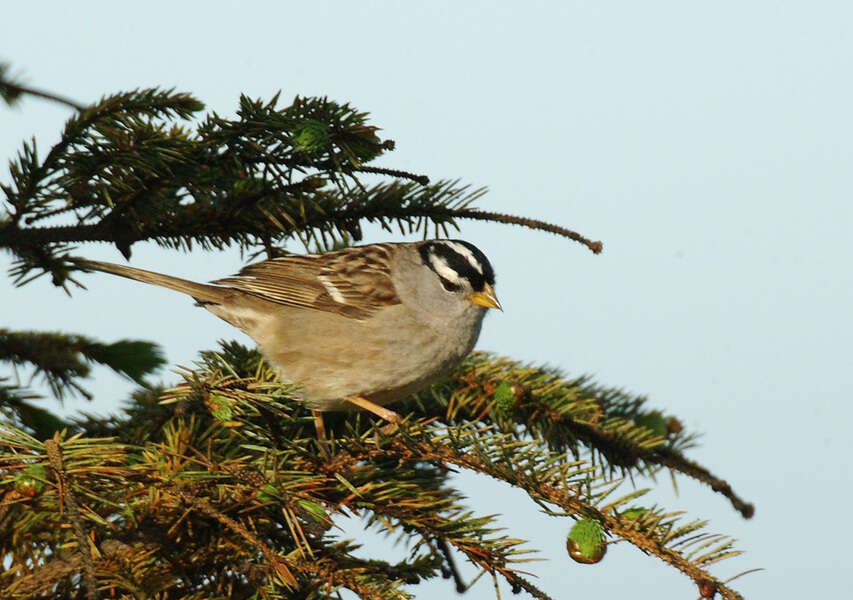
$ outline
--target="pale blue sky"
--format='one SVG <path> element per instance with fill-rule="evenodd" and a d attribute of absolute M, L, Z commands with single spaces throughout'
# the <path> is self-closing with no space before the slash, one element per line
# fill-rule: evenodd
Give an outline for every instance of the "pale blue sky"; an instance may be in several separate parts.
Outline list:
<path fill-rule="evenodd" d="M 712 520 L 712 529 L 736 536 L 747 556 L 720 564 L 715 572 L 724 576 L 754 566 L 768 569 L 735 584 L 748 598 L 837 597 L 846 590 L 850 527 L 845 515 L 851 490 L 851 423 L 853 194 L 853 4 L 846 2 L 672 2 L 430 3 L 428 8 L 399 3 L 300 3 L 148 2 L 143 6 L 101 2 L 12 3 L 0 11 L 0 57 L 24 72 L 28 82 L 87 103 L 109 92 L 156 85 L 190 91 L 219 113 L 233 113 L 239 94 L 327 95 L 367 111 L 398 147 L 382 164 L 490 187 L 483 209 L 531 215 L 568 226 L 606 243 L 601 257 L 562 239 L 505 226 L 464 223 L 461 235 L 486 251 L 495 266 L 504 313 L 489 316 L 479 346 L 648 394 L 651 404 L 679 416 L 688 427 L 707 433 L 693 455 L 758 507 L 754 520 L 742 521 L 722 498 L 681 478 L 678 498 L 662 477 L 659 502 Z M 199 350 L 236 335 L 232 329 L 176 294 L 96 274 L 85 279 L 89 291 L 70 299 L 43 280 L 16 291 L 0 285 L 0 327 L 77 330 L 108 340 L 142 336 L 164 345 L 170 365 L 191 364 Z M 530 539 L 548 561 L 531 566 L 543 588 L 558 597 L 692 598 L 698 594 L 686 578 L 623 543 L 615 546 L 599 566 L 575 565 L 562 547 L 570 524 L 538 515 L 534 504 L 484 481 L 465 484 L 479 512 L 505 514 L 510 533 Z M 68 110 L 34 99 L 0 112 L 0 157 L 12 157 L 23 139 L 34 134 L 43 149 L 56 140 Z M 233 272 L 241 265 L 237 253 L 180 256 L 137 244 L 132 264 L 206 281 Z M 130 386 L 101 370 L 92 384 L 99 402 L 69 406 L 107 412 L 115 408 Z M 90 257 L 120 260 L 118 253 L 104 246 L 84 250 Z M 485 578 L 467 595 L 474 599 L 494 597 Z M 421 598 L 453 594 L 448 583 L 424 589 Z M 9 255 L 0 255 L 0 270 L 9 266 Z"/>

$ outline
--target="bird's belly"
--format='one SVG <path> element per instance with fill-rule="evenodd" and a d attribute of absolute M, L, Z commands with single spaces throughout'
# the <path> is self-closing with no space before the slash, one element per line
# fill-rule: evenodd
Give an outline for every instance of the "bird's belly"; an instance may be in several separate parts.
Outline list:
<path fill-rule="evenodd" d="M 366 322 L 340 317 L 331 323 L 328 318 L 311 322 L 310 315 L 302 323 L 293 323 L 288 335 L 272 335 L 265 341 L 262 335 L 255 337 L 268 359 L 279 371 L 281 378 L 302 385 L 305 399 L 312 408 L 323 411 L 345 410 L 348 406 L 346 397 L 361 396 L 383 406 L 418 391 L 448 373 L 471 351 L 479 335 L 480 323 L 478 318 L 475 327 L 437 328 L 411 326 L 387 318 L 388 323 Z"/>

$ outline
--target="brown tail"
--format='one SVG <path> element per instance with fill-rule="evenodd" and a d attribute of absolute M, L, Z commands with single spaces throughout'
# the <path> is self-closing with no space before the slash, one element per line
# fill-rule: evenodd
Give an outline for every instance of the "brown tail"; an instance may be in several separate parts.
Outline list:
<path fill-rule="evenodd" d="M 199 283 L 142 269 L 105 262 L 82 259 L 75 259 L 75 263 L 86 269 L 100 271 L 117 275 L 142 282 L 159 286 L 187 294 L 201 303 L 221 303 L 225 300 L 227 292 L 234 292 L 218 286 Z"/>

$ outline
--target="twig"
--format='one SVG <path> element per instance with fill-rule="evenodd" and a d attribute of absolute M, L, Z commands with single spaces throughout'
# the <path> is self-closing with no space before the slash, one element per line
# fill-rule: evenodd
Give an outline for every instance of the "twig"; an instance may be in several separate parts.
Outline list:
<path fill-rule="evenodd" d="M 577 437 L 593 444 L 597 447 L 604 447 L 606 451 L 620 456 L 627 466 L 633 466 L 640 460 L 665 467 L 694 479 L 709 486 L 712 490 L 727 498 L 735 509 L 746 519 L 752 518 L 755 511 L 754 505 L 745 501 L 736 494 L 729 483 L 715 476 L 707 469 L 685 458 L 676 451 L 665 448 L 634 448 L 628 447 L 618 439 L 592 425 L 577 422 L 567 418 L 553 419 L 565 426 Z"/>
<path fill-rule="evenodd" d="M 423 185 L 428 185 L 430 180 L 428 176 L 413 173 L 401 170 L 378 167 L 362 166 L 351 170 L 358 172 L 387 175 L 411 180 Z"/>
<path fill-rule="evenodd" d="M 552 600 L 551 596 L 548 595 L 516 572 L 507 572 L 505 573 L 503 569 L 498 569 L 504 575 L 511 586 L 512 594 L 518 594 L 522 589 L 532 596 L 540 600 Z"/>
<path fill-rule="evenodd" d="M 356 578 L 346 576 L 340 572 L 314 559 L 289 559 L 288 564 L 262 541 L 246 529 L 243 525 L 214 508 L 208 501 L 195 497 L 188 493 L 173 486 L 165 486 L 169 491 L 203 514 L 218 521 L 242 537 L 260 551 L 275 570 L 292 589 L 299 589 L 299 583 L 292 573 L 291 568 L 304 575 L 309 575 L 324 581 L 328 581 L 347 588 L 356 593 L 361 598 L 377 598 L 381 597 L 368 587 L 360 584 Z"/>
<path fill-rule="evenodd" d="M 705 468 L 675 453 L 671 453 L 667 450 L 653 451 L 650 457 L 643 456 L 644 460 L 664 466 L 688 476 L 709 486 L 714 491 L 729 499 L 734 508 L 739 511 L 744 518 L 749 519 L 754 515 L 755 509 L 753 504 L 745 501 L 736 494 L 728 482 L 715 476 Z"/>
<path fill-rule="evenodd" d="M 83 566 L 83 580 L 86 590 L 86 595 L 89 600 L 97 600 L 97 585 L 94 573 L 94 565 L 91 558 L 88 541 L 71 485 L 64 469 L 60 448 L 56 436 L 44 442 L 44 446 L 51 466 L 54 472 L 58 486 L 60 499 L 64 498 L 67 508 L 68 516 L 78 542 L 78 550 Z"/>
<path fill-rule="evenodd" d="M 727 498 L 735 509 L 746 519 L 752 518 L 755 511 L 754 505 L 740 498 L 734 491 L 729 483 L 713 474 L 707 469 L 687 459 L 678 451 L 669 447 L 642 447 L 631 444 L 616 434 L 602 429 L 595 424 L 576 420 L 558 411 L 546 410 L 536 407 L 535 411 L 527 413 L 519 422 L 525 424 L 530 435 L 538 435 L 534 424 L 536 413 L 553 425 L 566 428 L 574 437 L 603 453 L 609 460 L 610 464 L 625 468 L 636 467 L 640 460 L 650 465 L 658 465 L 687 476 L 707 485 L 715 492 Z M 473 386 L 478 386 L 483 398 L 490 398 L 494 391 L 475 383 L 468 382 L 469 389 Z M 472 408 L 470 413 L 462 419 L 480 421 L 484 416 Z M 432 414 L 445 414 L 445 409 L 436 405 Z M 458 418 L 454 412 L 452 419 Z M 545 441 L 547 436 L 542 434 Z"/>
<path fill-rule="evenodd" d="M 444 211 L 440 209 L 430 210 L 432 214 L 444 212 L 447 216 L 477 220 L 481 220 L 519 225 L 527 228 L 549 232 L 581 243 L 587 247 L 595 254 L 601 254 L 604 244 L 600 241 L 593 241 L 572 230 L 544 221 L 500 213 L 486 211 L 463 209 L 448 209 Z"/>
<path fill-rule="evenodd" d="M 52 93 L 43 91 L 36 89 L 23 86 L 6 81 L 0 81 L 0 89 L 6 89 L 13 95 L 29 95 L 38 97 L 62 104 L 72 108 L 78 111 L 83 111 L 86 107 L 68 98 Z"/>
<path fill-rule="evenodd" d="M 174 494 L 203 514 L 218 521 L 242 537 L 260 551 L 275 570 L 281 577 L 284 583 L 292 589 L 298 588 L 298 582 L 283 559 L 279 557 L 276 553 L 238 522 L 217 510 L 204 499 L 197 498 L 175 487 L 169 487 L 170 492 Z"/>
<path fill-rule="evenodd" d="M 742 596 L 721 582 L 711 576 L 699 566 L 690 562 L 679 553 L 656 540 L 648 537 L 630 527 L 626 527 L 616 516 L 599 511 L 569 494 L 564 490 L 542 482 L 531 480 L 524 472 L 514 471 L 512 483 L 507 479 L 507 475 L 478 456 L 460 451 L 435 441 L 410 439 L 405 442 L 398 437 L 389 445 L 388 450 L 396 453 L 416 451 L 426 460 L 435 460 L 475 471 L 509 483 L 527 492 L 534 500 L 538 499 L 561 507 L 567 512 L 572 514 L 583 513 L 597 520 L 610 532 L 627 540 L 643 552 L 651 554 L 680 571 L 696 582 L 711 581 L 720 595 L 728 600 L 742 600 Z"/>
<path fill-rule="evenodd" d="M 456 586 L 457 593 L 464 593 L 468 589 L 459 572 L 447 541 L 445 538 L 437 538 L 438 546 L 447 563 L 448 568 Z"/>

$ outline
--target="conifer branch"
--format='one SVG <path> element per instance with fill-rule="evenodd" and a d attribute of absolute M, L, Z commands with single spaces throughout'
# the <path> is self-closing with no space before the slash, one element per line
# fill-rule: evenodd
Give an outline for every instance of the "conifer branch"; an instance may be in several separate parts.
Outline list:
<path fill-rule="evenodd" d="M 685 574 L 698 584 L 702 582 L 711 582 L 719 594 L 728 600 L 742 600 L 741 595 L 729 588 L 722 582 L 712 576 L 695 563 L 688 560 L 680 553 L 667 546 L 665 537 L 650 536 L 623 521 L 619 516 L 598 510 L 568 491 L 563 483 L 544 481 L 510 465 L 501 465 L 484 459 L 482 454 L 478 455 L 418 437 L 417 430 L 410 430 L 411 437 L 407 436 L 405 440 L 395 439 L 390 442 L 390 450 L 398 452 L 414 450 L 427 459 L 454 465 L 488 475 L 524 490 L 534 499 L 561 507 L 568 514 L 581 515 L 592 518 L 601 523 L 605 530 L 626 540 L 645 552 L 654 555 Z M 377 453 L 371 453 L 371 459 L 376 460 L 381 456 Z"/>
<path fill-rule="evenodd" d="M 443 557 L 449 573 L 455 584 L 457 593 L 464 593 L 467 587 L 462 578 L 459 572 L 447 541 L 445 538 L 436 538 L 437 546 Z"/>
<path fill-rule="evenodd" d="M 30 271 L 50 272 L 55 283 L 63 286 L 71 269 L 65 260 L 68 243 L 111 242 L 128 258 L 134 243 L 151 240 L 165 247 L 190 249 L 194 242 L 205 248 L 222 248 L 237 243 L 243 250 L 298 238 L 328 246 L 327 237 L 362 240 L 361 222 L 375 222 L 390 231 L 395 224 L 401 232 L 445 233 L 460 218 L 516 224 L 573 239 L 600 253 L 601 245 L 565 228 L 533 219 L 471 209 L 469 204 L 484 193 L 449 181 L 427 186 L 426 177 L 404 171 L 366 165 L 392 146 L 376 137 L 376 128 L 365 123 L 366 115 L 324 99 L 296 98 L 291 106 L 279 110 L 276 98 L 266 104 L 243 97 L 236 121 L 210 116 L 194 134 L 177 127 L 166 129 L 166 119 L 187 119 L 203 105 L 187 94 L 149 89 L 108 96 L 68 121 L 60 141 L 40 160 L 34 144 L 26 144 L 11 168 L 12 184 L 2 186 L 10 206 L 10 218 L 0 224 L 0 244 L 18 257 L 12 274 L 20 284 L 29 281 Z M 365 188 L 354 175 L 360 171 L 398 178 L 391 183 Z M 73 214 L 76 223 L 34 228 L 36 221 Z"/>
<path fill-rule="evenodd" d="M 4 63 L 0 63 L 0 97 L 10 106 L 14 104 L 21 96 L 28 95 L 37 97 L 65 105 L 78 111 L 85 110 L 84 106 L 76 102 L 61 95 L 29 87 L 13 81 L 7 77 L 8 65 Z"/>
<path fill-rule="evenodd" d="M 320 444 L 297 389 L 280 381 L 256 352 L 232 342 L 203 355 L 196 369 L 184 369 L 183 382 L 170 390 L 139 389 L 125 414 L 104 418 L 84 417 L 67 424 L 72 437 L 42 443 L 26 432 L 54 425 L 28 408 L 29 394 L 21 385 L 0 381 L 0 411 L 11 423 L 0 423 L 0 545 L 5 551 L 0 585 L 12 598 L 92 596 L 98 584 L 112 596 L 196 598 L 208 596 L 281 600 L 295 595 L 325 599 L 342 587 L 375 600 L 404 598 L 401 586 L 449 574 L 457 590 L 465 587 L 453 558 L 463 557 L 479 570 L 537 598 L 549 598 L 518 569 L 528 558 L 525 543 L 496 527 L 496 518 L 472 511 L 448 477 L 459 468 L 487 475 L 522 490 L 548 514 L 588 521 L 615 541 L 625 540 L 690 576 L 703 591 L 735 600 L 739 595 L 707 572 L 711 564 L 737 554 L 730 538 L 705 533 L 703 520 L 682 522 L 678 513 L 632 504 L 646 492 L 638 489 L 618 497 L 612 476 L 651 476 L 664 467 L 689 475 L 729 498 L 744 517 L 753 511 L 724 481 L 684 456 L 695 440 L 676 419 L 646 408 L 646 399 L 498 357 L 475 354 L 448 378 L 400 404 L 406 420 L 394 434 L 385 434 L 365 415 L 328 414 L 328 441 Z M 355 108 L 323 98 L 296 98 L 287 106 L 242 96 L 234 119 L 210 114 L 194 129 L 178 124 L 203 108 L 190 95 L 152 89 L 109 95 L 70 118 L 60 140 L 41 159 L 34 142 L 24 144 L 2 189 L 8 207 L 0 218 L 0 247 L 14 255 L 12 277 L 21 285 L 46 272 L 63 288 L 81 268 L 69 245 L 99 241 L 112 243 L 129 259 L 133 243 L 149 241 L 174 249 L 237 247 L 277 254 L 276 246 L 294 240 L 319 250 L 361 241 L 365 222 L 405 234 L 446 235 L 462 218 L 519 225 L 577 241 L 599 254 L 603 245 L 564 227 L 534 219 L 480 210 L 473 205 L 485 192 L 450 180 L 429 184 L 425 176 L 370 164 L 395 146 Z M 0 331 L 0 360 L 44 373 L 58 388 L 76 390 L 91 361 L 104 363 L 138 381 L 152 364 L 132 348 L 70 336 Z M 365 515 L 369 527 L 393 531 L 410 551 L 397 562 L 355 557 L 357 545 L 328 533 L 337 514 Z M 391 178 L 369 187 L 358 179 L 361 172 Z M 59 558 L 59 552 L 74 541 L 81 552 Z M 73 532 L 59 525 L 66 509 Z M 43 474 L 46 467 L 56 475 L 57 487 Z"/>
<path fill-rule="evenodd" d="M 416 174 L 401 170 L 378 167 L 363 166 L 353 169 L 353 171 L 366 173 L 387 175 L 388 176 L 411 180 L 422 185 L 428 185 L 430 180 L 428 176 L 420 174 Z"/>
<path fill-rule="evenodd" d="M 10 331 L 0 327 L 0 364 L 10 364 L 17 374 L 28 371 L 32 373 L 29 381 L 41 375 L 55 399 L 62 400 L 69 394 L 78 394 L 88 400 L 91 396 L 80 381 L 88 377 L 93 363 L 105 365 L 117 373 L 140 385 L 148 385 L 144 378 L 160 368 L 166 361 L 156 344 L 144 341 L 122 340 L 111 343 L 103 343 L 81 335 L 27 331 Z M 41 396 L 29 392 L 20 385 L 14 386 L 0 385 L 0 413 L 4 414 L 33 433 L 40 439 L 46 439 L 67 426 L 65 422 L 47 410 L 31 402 Z M 6 379 L 0 377 L 0 384 Z"/>
<path fill-rule="evenodd" d="M 63 465 L 62 456 L 57 437 L 44 441 L 44 447 L 54 474 L 60 497 L 60 504 L 64 498 L 69 519 L 76 537 L 78 553 L 83 567 L 82 577 L 86 590 L 86 595 L 89 600 L 97 600 L 97 585 L 94 573 L 94 566 L 90 555 L 88 538 L 80 516 L 77 503 L 73 489 Z"/>
<path fill-rule="evenodd" d="M 0 81 L 0 96 L 7 100 L 10 98 L 18 99 L 16 98 L 23 95 L 28 95 L 37 97 L 65 105 L 75 110 L 80 111 L 85 110 L 85 106 L 74 101 L 66 97 L 56 94 L 12 83 L 8 81 Z"/>
<path fill-rule="evenodd" d="M 656 463 L 688 476 L 707 485 L 714 491 L 726 497 L 744 518 L 749 519 L 754 516 L 755 508 L 753 504 L 744 500 L 737 495 L 728 482 L 712 474 L 709 470 L 682 456 L 677 452 L 667 448 L 663 448 L 653 453 L 651 457 L 641 457 L 646 461 Z"/>
<path fill-rule="evenodd" d="M 530 229 L 548 232 L 583 244 L 595 254 L 601 253 L 603 249 L 603 243 L 599 241 L 593 241 L 578 233 L 564 227 L 536 219 L 487 211 L 463 209 L 444 210 L 439 209 L 426 216 L 444 215 L 450 217 L 518 225 Z"/>
<path fill-rule="evenodd" d="M 170 487 L 169 492 L 173 494 L 203 514 L 218 521 L 243 538 L 262 553 L 264 557 L 270 564 L 288 590 L 298 587 L 298 583 L 286 561 L 246 529 L 243 525 L 212 507 L 206 500 L 195 497 L 175 487 Z"/>
<path fill-rule="evenodd" d="M 561 448 L 579 457 L 579 442 L 606 458 L 602 464 L 609 472 L 642 470 L 649 467 L 662 466 L 697 480 L 728 499 L 745 519 L 754 515 L 754 506 L 739 497 L 728 483 L 683 456 L 683 451 L 692 445 L 693 437 L 681 431 L 670 433 L 661 414 L 643 408 L 644 399 L 629 396 L 623 392 L 592 385 L 584 377 L 567 382 L 551 371 L 493 357 L 486 353 L 475 352 L 459 368 L 447 386 L 439 384 L 421 395 L 417 402 L 419 412 L 461 424 L 479 421 L 489 424 L 496 423 L 504 432 L 530 435 L 554 449 Z M 645 422 L 651 416 L 658 416 L 660 430 L 652 429 Z"/>
<path fill-rule="evenodd" d="M 75 438 L 73 452 L 79 488 L 86 491 L 86 509 L 101 529 L 96 538 L 119 536 L 129 544 L 143 543 L 158 560 L 132 567 L 142 573 L 165 560 L 174 577 L 187 579 L 187 586 L 202 585 L 161 553 L 173 544 L 166 539 L 152 539 L 130 514 L 157 514 L 159 529 L 195 548 L 196 566 L 224 574 L 243 558 L 250 561 L 242 573 L 259 573 L 253 557 L 263 557 L 263 563 L 276 574 L 278 557 L 286 556 L 286 566 L 302 591 L 325 585 L 349 588 L 364 597 L 397 598 L 397 582 L 436 576 L 438 565 L 449 565 L 452 560 L 438 548 L 407 563 L 365 562 L 350 555 L 347 547 L 330 545 L 324 539 L 329 514 L 347 510 L 373 515 L 415 539 L 445 540 L 481 569 L 506 580 L 512 588 L 542 599 L 549 597 L 516 570 L 521 541 L 495 534 L 491 518 L 467 513 L 458 494 L 445 483 L 449 465 L 486 474 L 526 491 L 535 502 L 561 508 L 563 514 L 594 518 L 611 534 L 655 555 L 698 581 L 717 587 L 726 599 L 738 596 L 709 575 L 704 567 L 734 553 L 727 538 L 698 533 L 702 522 L 679 525 L 670 514 L 645 508 L 640 518 L 621 511 L 639 492 L 611 501 L 612 486 L 589 495 L 588 482 L 605 482 L 600 470 L 583 461 L 566 461 L 563 451 L 546 450 L 538 441 L 516 439 L 490 425 L 463 422 L 444 427 L 430 417 L 411 418 L 395 435 L 376 437 L 369 421 L 336 419 L 328 455 L 318 455 L 311 442 L 310 416 L 293 400 L 293 391 L 277 383 L 275 375 L 255 354 L 230 343 L 217 353 L 206 353 L 201 371 L 186 371 L 185 382 L 164 396 L 156 411 L 172 411 L 172 416 L 142 448 L 125 453 L 106 453 L 105 441 Z M 37 453 L 37 441 L 0 429 L 0 468 L 27 469 L 27 452 Z M 241 551 L 225 554 L 193 531 L 211 531 L 205 522 L 212 518 L 225 527 L 211 538 Z M 163 422 L 160 417 L 132 415 L 127 421 L 117 421 L 115 426 L 136 428 Z M 41 589 L 38 577 L 16 578 L 18 589 Z M 176 503 L 148 496 L 156 488 L 181 500 Z M 473 359 L 487 377 L 491 368 L 482 356 Z M 99 561 L 94 568 L 99 573 L 115 568 Z M 198 517 L 187 516 L 187 505 Z M 239 510 L 240 521 L 230 515 Z"/>

